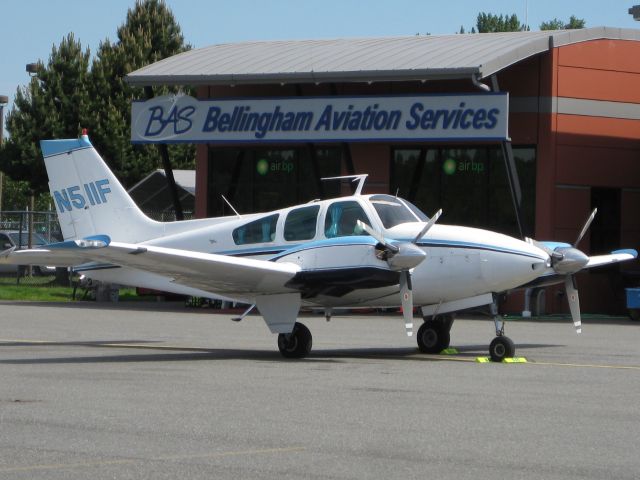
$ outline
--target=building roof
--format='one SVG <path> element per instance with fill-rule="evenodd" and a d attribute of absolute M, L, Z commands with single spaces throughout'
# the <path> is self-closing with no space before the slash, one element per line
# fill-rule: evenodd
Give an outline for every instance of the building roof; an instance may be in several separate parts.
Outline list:
<path fill-rule="evenodd" d="M 138 86 L 157 85 L 217 85 L 295 83 L 355 82 L 429 80 L 477 77 L 484 78 L 526 58 L 559 46 L 596 39 L 640 40 L 640 30 L 605 27 L 596 27 L 576 30 L 495 33 L 344 39 L 276 41 L 262 41 L 222 44 L 191 50 L 160 61 L 133 72 L 126 76 L 127 83 Z"/>
<path fill-rule="evenodd" d="M 163 211 L 174 208 L 164 169 L 157 169 L 141 180 L 128 190 L 130 194 L 138 206 L 143 210 Z M 195 194 L 195 185 L 196 179 L 195 170 L 173 170 L 174 179 L 178 187 L 178 194 L 185 210 L 193 210 Z"/>

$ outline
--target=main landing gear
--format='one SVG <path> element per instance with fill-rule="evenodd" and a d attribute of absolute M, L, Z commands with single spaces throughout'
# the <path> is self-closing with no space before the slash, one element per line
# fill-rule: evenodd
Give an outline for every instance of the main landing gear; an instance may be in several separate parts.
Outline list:
<path fill-rule="evenodd" d="M 450 332 L 454 319 L 454 314 L 447 314 L 434 317 L 424 317 L 424 322 L 418 331 L 416 337 L 419 350 L 423 353 L 434 354 L 438 354 L 450 346 Z M 496 332 L 496 336 L 490 344 L 489 349 L 489 354 L 492 361 L 497 362 L 501 362 L 506 358 L 512 358 L 515 354 L 515 346 L 512 340 L 508 337 L 504 335 L 504 322 L 498 313 L 497 305 L 495 301 L 490 306 L 490 310 L 494 320 Z"/>
<path fill-rule="evenodd" d="M 454 314 L 442 315 L 434 317 L 424 317 L 424 322 L 417 332 L 417 342 L 419 350 L 423 353 L 436 354 L 449 347 L 450 343 L 450 332 L 454 319 Z"/>
<path fill-rule="evenodd" d="M 302 358 L 306 356 L 310 353 L 312 346 L 312 335 L 308 328 L 303 324 L 296 322 L 294 326 L 293 331 L 289 334 L 278 334 L 278 347 L 282 355 L 286 358 Z"/>

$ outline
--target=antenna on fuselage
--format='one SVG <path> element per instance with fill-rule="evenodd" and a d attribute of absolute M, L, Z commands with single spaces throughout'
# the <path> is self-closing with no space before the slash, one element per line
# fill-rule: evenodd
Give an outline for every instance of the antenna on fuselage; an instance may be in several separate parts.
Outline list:
<path fill-rule="evenodd" d="M 242 218 L 242 217 L 229 201 L 225 198 L 225 196 L 221 194 L 221 196 L 222 198 L 233 211 L 238 217 L 238 218 Z"/>
<path fill-rule="evenodd" d="M 327 180 L 337 180 L 350 179 L 354 182 L 359 181 L 355 191 L 354 196 L 360 195 L 364 186 L 365 181 L 369 174 L 360 174 L 358 175 L 339 176 L 333 177 L 324 177 L 320 179 L 324 181 Z"/>

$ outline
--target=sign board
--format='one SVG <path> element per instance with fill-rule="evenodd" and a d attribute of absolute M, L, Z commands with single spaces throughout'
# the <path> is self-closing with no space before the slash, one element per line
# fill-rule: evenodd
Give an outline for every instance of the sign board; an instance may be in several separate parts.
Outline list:
<path fill-rule="evenodd" d="M 214 99 L 200 100 L 184 95 L 169 95 L 145 101 L 137 101 L 132 104 L 131 130 L 133 143 L 213 143 L 322 142 L 460 140 L 500 141 L 508 138 L 508 93 L 484 93 L 482 94 L 370 96 L 354 96 Z"/>

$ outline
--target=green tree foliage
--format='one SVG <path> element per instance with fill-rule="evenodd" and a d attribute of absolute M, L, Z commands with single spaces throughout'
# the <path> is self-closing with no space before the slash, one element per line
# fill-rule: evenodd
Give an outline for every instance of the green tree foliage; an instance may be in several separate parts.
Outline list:
<path fill-rule="evenodd" d="M 134 8 L 128 11 L 126 22 L 117 29 L 118 42 L 112 43 L 107 39 L 101 43 L 91 68 L 91 94 L 97 111 L 102 113 L 90 127 L 92 142 L 109 162 L 119 178 L 129 187 L 161 164 L 156 146 L 132 145 L 130 141 L 130 116 L 132 100 L 146 98 L 143 89 L 129 86 L 123 79 L 127 74 L 149 64 L 189 49 L 184 40 L 181 30 L 169 8 L 160 0 L 138 0 Z M 190 145 L 178 145 L 168 148 L 172 164 L 175 168 L 194 168 L 195 148 Z M 171 90 L 164 87 L 154 88 L 154 96 L 166 94 Z"/>
<path fill-rule="evenodd" d="M 65 138 L 78 136 L 81 126 L 88 116 L 90 109 L 87 85 L 89 50 L 83 50 L 79 41 L 71 33 L 63 39 L 58 47 L 53 46 L 47 65 L 38 62 L 37 75 L 31 79 L 29 85 L 18 89 L 15 98 L 14 107 L 7 117 L 7 129 L 11 135 L 4 143 L 0 155 L 0 169 L 14 179 L 28 181 L 31 189 L 35 192 L 43 192 L 47 190 L 47 178 L 39 147 L 39 140 L 46 138 Z"/>
<path fill-rule="evenodd" d="M 587 22 L 583 19 L 580 19 L 573 15 L 572 15 L 567 23 L 557 18 L 546 22 L 543 22 L 540 26 L 540 30 L 552 30 L 575 29 L 580 29 L 585 28 Z"/>
<path fill-rule="evenodd" d="M 3 180 L 2 207 L 2 212 L 11 211 L 25 211 L 30 204 L 31 189 L 28 181 L 15 181 L 5 175 Z M 52 209 L 52 199 L 48 192 L 35 195 L 34 211 L 47 211 Z"/>
<path fill-rule="evenodd" d="M 521 24 L 516 14 L 508 15 L 496 15 L 494 14 L 482 12 L 478 14 L 476 25 L 478 33 L 509 32 L 528 30 L 528 27 L 523 24 Z"/>
<path fill-rule="evenodd" d="M 80 42 L 71 34 L 64 38 L 58 47 L 54 46 L 47 64 L 39 63 L 37 73 L 27 86 L 18 89 L 13 108 L 7 119 L 7 131 L 11 134 L 0 151 L 0 169 L 16 180 L 28 181 L 34 192 L 47 191 L 47 179 L 38 142 L 43 139 L 77 137 L 83 128 L 87 128 L 92 142 L 125 185 L 130 186 L 162 164 L 156 147 L 132 145 L 130 141 L 130 113 L 132 100 L 146 98 L 142 88 L 132 88 L 123 80 L 127 74 L 146 65 L 188 49 L 179 26 L 170 10 L 162 0 L 137 0 L 135 6 L 128 10 L 126 21 L 117 29 L 117 42 L 102 41 L 90 66 L 90 51 L 82 49 Z M 195 152 L 194 146 L 178 146 L 169 150 L 172 163 L 176 168 L 193 168 Z M 167 93 L 168 89 L 156 89 L 155 95 Z"/>

